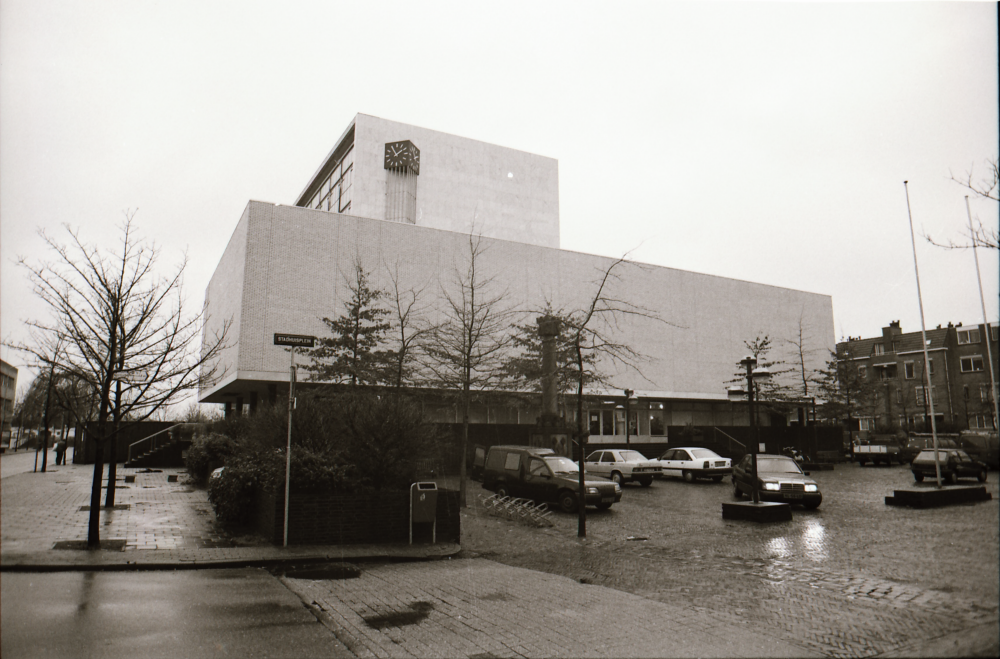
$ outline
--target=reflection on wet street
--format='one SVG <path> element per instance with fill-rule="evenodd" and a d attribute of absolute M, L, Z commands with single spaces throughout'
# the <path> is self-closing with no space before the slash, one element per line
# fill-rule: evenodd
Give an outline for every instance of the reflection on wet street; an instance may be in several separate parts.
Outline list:
<path fill-rule="evenodd" d="M 626 485 L 622 502 L 610 510 L 588 513 L 588 542 L 570 549 L 561 549 L 553 538 L 576 538 L 577 517 L 556 513 L 555 528 L 542 533 L 517 531 L 509 551 L 494 551 L 490 558 L 513 565 L 547 571 L 669 602 L 684 601 L 720 619 L 759 622 L 787 630 L 787 639 L 832 656 L 870 656 L 911 642 L 998 620 L 1000 541 L 996 477 L 986 484 L 994 500 L 971 505 L 922 510 L 885 506 L 884 497 L 914 484 L 909 470 L 903 467 L 862 468 L 848 462 L 831 471 L 812 472 L 824 495 L 823 504 L 815 512 L 795 506 L 792 521 L 768 524 L 721 519 L 721 503 L 733 500 L 729 483 L 656 481 L 651 488 Z M 476 526 L 463 523 L 463 546 L 474 550 Z M 844 627 L 860 630 L 854 640 L 840 637 Z M 628 537 L 645 537 L 645 542 L 628 542 Z"/>

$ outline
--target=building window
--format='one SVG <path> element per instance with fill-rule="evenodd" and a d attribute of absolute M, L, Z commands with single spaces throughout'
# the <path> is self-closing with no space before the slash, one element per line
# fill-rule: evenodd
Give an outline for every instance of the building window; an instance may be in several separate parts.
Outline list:
<path fill-rule="evenodd" d="M 978 328 L 977 329 L 961 330 L 957 331 L 958 345 L 971 344 L 976 344 L 980 343 L 980 332 Z"/>
<path fill-rule="evenodd" d="M 922 406 L 928 404 L 927 400 L 925 398 L 925 390 L 926 388 L 922 386 L 917 386 L 919 387 L 915 387 L 915 396 L 917 404 Z M 932 397 L 937 397 L 936 386 L 931 388 L 931 393 Z"/>
<path fill-rule="evenodd" d="M 903 403 L 902 396 L 902 388 L 897 386 L 896 391 L 896 398 L 897 404 L 901 404 Z"/>
<path fill-rule="evenodd" d="M 928 369 L 929 375 L 933 376 L 934 374 L 934 360 L 929 358 L 928 363 Z"/>
<path fill-rule="evenodd" d="M 878 343 L 874 344 L 874 354 L 875 356 L 879 356 L 884 354 L 884 345 L 881 343 Z"/>
<path fill-rule="evenodd" d="M 980 390 L 980 398 L 982 402 L 991 402 L 992 398 L 991 393 L 991 386 L 988 384 L 981 384 L 979 388 Z"/>
<path fill-rule="evenodd" d="M 859 417 L 859 426 L 860 430 L 873 431 L 875 426 L 873 417 Z"/>
<path fill-rule="evenodd" d="M 655 436 L 662 436 L 666 434 L 663 418 L 663 413 L 662 409 L 651 409 L 649 413 L 649 434 Z"/>
<path fill-rule="evenodd" d="M 863 365 L 859 365 L 858 368 L 858 376 L 862 379 L 866 379 L 867 377 L 867 366 Z"/>
<path fill-rule="evenodd" d="M 980 372 L 984 370 L 984 363 L 981 355 L 974 355 L 972 356 L 960 358 L 960 369 L 962 373 L 971 372 Z"/>
<path fill-rule="evenodd" d="M 990 325 L 990 332 L 991 340 L 995 342 L 998 341 L 998 337 L 1000 337 L 1000 326 L 996 325 Z"/>
<path fill-rule="evenodd" d="M 968 420 L 970 429 L 993 429 L 993 423 L 992 415 L 988 414 L 977 414 L 969 416 Z"/>
<path fill-rule="evenodd" d="M 350 209 L 352 193 L 353 167 L 353 145 L 322 184 L 306 207 L 332 212 L 342 213 Z"/>
<path fill-rule="evenodd" d="M 915 379 L 915 367 L 913 361 L 909 361 L 904 363 L 904 379 Z"/>

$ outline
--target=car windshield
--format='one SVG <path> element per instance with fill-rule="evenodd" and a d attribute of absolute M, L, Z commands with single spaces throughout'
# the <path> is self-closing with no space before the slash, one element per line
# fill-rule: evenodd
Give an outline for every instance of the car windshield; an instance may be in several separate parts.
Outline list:
<path fill-rule="evenodd" d="M 721 456 L 710 450 L 697 448 L 699 449 L 692 449 L 691 452 L 695 458 L 710 459 L 718 458 Z"/>
<path fill-rule="evenodd" d="M 625 451 L 620 451 L 620 455 L 624 461 L 628 462 L 645 461 L 646 459 L 644 455 L 637 451 L 631 450 L 623 450 Z"/>
<path fill-rule="evenodd" d="M 579 469 L 577 464 L 568 458 L 560 456 L 547 456 L 544 459 L 547 464 L 554 474 L 565 473 L 578 473 Z"/>
<path fill-rule="evenodd" d="M 795 461 L 789 458 L 783 458 L 769 457 L 767 458 L 758 458 L 758 472 L 781 473 L 789 473 L 802 474 L 801 470 L 795 462 Z"/>
<path fill-rule="evenodd" d="M 923 461 L 929 461 L 933 462 L 935 458 L 935 451 L 932 449 L 922 450 L 918 455 L 916 459 Z M 939 461 L 943 460 L 947 460 L 949 456 L 952 452 L 941 449 L 937 451 Z"/>

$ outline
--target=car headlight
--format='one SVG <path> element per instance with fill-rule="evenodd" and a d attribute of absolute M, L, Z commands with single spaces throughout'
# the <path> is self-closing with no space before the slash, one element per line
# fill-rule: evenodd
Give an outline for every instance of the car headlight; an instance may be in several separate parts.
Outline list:
<path fill-rule="evenodd" d="M 764 489 L 770 491 L 776 491 L 780 490 L 780 485 L 776 482 L 764 482 Z"/>
<path fill-rule="evenodd" d="M 587 489 L 587 493 L 590 494 L 598 494 L 599 492 L 598 488 L 596 487 L 588 487 Z"/>
<path fill-rule="evenodd" d="M 807 492 L 818 492 L 818 486 L 815 484 L 806 484 L 804 487 L 804 491 Z"/>

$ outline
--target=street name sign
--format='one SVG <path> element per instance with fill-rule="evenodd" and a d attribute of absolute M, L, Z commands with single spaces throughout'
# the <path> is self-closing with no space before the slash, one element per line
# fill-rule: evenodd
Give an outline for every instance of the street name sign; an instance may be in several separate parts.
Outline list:
<path fill-rule="evenodd" d="M 314 347 L 315 341 L 315 336 L 274 333 L 274 345 L 298 347 Z"/>

